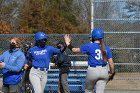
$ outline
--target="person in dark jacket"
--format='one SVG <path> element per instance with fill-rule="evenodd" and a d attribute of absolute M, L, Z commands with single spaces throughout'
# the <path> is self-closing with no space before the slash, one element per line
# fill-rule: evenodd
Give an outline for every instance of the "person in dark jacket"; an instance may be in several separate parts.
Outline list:
<path fill-rule="evenodd" d="M 69 70 L 70 72 L 71 63 L 70 59 L 66 52 L 64 51 L 63 53 L 59 54 L 58 53 L 55 57 L 54 55 L 54 62 L 59 69 L 60 71 L 59 76 L 58 89 L 58 93 L 70 93 L 70 91 L 68 87 L 68 81 L 67 81 Z M 58 42 L 56 45 L 58 49 L 59 47 L 59 49 L 65 46 L 63 42 Z"/>
<path fill-rule="evenodd" d="M 24 65 L 25 59 L 24 53 L 22 52 L 20 48 L 21 42 L 19 38 L 17 37 L 15 37 L 11 39 L 10 42 L 10 49 L 5 52 L 4 53 L 0 55 L 0 68 L 2 69 L 3 79 L 3 84 L 2 91 L 5 93 L 20 93 L 20 82 L 22 78 L 22 69 Z"/>
<path fill-rule="evenodd" d="M 26 93 L 33 93 L 33 89 L 29 79 L 29 75 L 31 67 L 33 66 L 31 66 L 31 62 L 29 59 L 28 61 L 26 60 L 24 67 L 22 70 L 23 70 L 23 75 L 21 83 L 21 92 Z M 23 45 L 23 49 L 22 49 L 24 53 L 25 57 L 26 57 L 28 51 L 33 45 L 33 43 L 27 43 Z M 26 64 L 26 62 L 27 62 L 27 63 Z"/>

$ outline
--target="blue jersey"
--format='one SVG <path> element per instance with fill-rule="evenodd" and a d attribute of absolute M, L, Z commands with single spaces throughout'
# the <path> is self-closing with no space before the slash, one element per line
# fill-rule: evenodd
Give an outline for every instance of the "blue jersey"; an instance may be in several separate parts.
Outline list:
<path fill-rule="evenodd" d="M 33 46 L 35 47 L 30 48 L 27 54 L 27 59 L 31 59 L 32 63 L 32 67 L 45 68 L 47 68 L 48 70 L 49 66 L 49 65 L 51 58 L 54 54 L 61 53 L 61 50 L 52 46 L 46 46 L 43 48 L 42 48 L 38 46 Z"/>
<path fill-rule="evenodd" d="M 83 45 L 80 47 L 80 51 L 84 54 L 87 54 L 88 56 L 88 65 L 93 66 L 100 66 L 106 64 L 107 64 L 107 62 L 103 62 L 102 56 L 101 47 L 99 43 L 90 43 L 88 44 Z M 107 59 L 112 58 L 112 53 L 109 47 L 107 46 L 105 46 L 107 57 Z"/>

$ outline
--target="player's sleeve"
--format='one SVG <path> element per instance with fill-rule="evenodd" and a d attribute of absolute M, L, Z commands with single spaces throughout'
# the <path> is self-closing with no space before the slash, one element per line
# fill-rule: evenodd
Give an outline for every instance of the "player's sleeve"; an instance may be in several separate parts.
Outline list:
<path fill-rule="evenodd" d="M 113 58 L 112 57 L 112 52 L 110 48 L 108 46 L 107 49 L 107 59 Z"/>
<path fill-rule="evenodd" d="M 52 46 L 50 46 L 50 53 L 54 55 L 57 54 L 61 53 L 61 50 Z"/>
<path fill-rule="evenodd" d="M 84 45 L 83 44 L 80 48 L 80 51 L 84 54 L 88 54 L 89 48 L 87 44 Z"/>

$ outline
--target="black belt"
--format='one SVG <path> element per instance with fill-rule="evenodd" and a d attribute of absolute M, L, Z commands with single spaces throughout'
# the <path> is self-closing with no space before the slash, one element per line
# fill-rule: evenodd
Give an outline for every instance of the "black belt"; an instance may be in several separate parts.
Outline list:
<path fill-rule="evenodd" d="M 43 71 L 47 71 L 49 69 L 45 68 L 33 67 L 33 68 Z"/>
<path fill-rule="evenodd" d="M 95 67 L 95 68 L 99 66 L 104 67 L 107 65 L 105 64 L 101 65 L 90 65 L 90 67 Z"/>

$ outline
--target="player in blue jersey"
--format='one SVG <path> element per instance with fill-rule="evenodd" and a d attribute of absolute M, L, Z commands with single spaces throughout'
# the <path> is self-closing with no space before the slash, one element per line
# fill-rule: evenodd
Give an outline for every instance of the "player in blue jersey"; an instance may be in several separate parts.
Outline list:
<path fill-rule="evenodd" d="M 52 46 L 48 46 L 46 45 L 47 41 L 47 37 L 48 38 L 46 34 L 43 32 L 38 32 L 35 34 L 35 38 L 36 44 L 34 47 L 30 48 L 28 52 L 27 53 L 27 60 L 31 60 L 32 64 L 32 67 L 30 71 L 29 78 L 34 90 L 34 93 L 44 93 L 44 89 L 47 81 L 47 72 L 49 68 L 50 60 L 53 55 L 60 53 L 65 49 L 64 47 L 60 49 L 56 48 Z"/>
<path fill-rule="evenodd" d="M 112 57 L 112 53 L 109 47 L 105 45 L 103 40 L 104 36 L 104 31 L 100 28 L 95 28 L 92 32 L 92 43 L 82 45 L 80 48 L 74 48 L 71 44 L 71 37 L 69 35 L 65 35 L 64 40 L 65 38 L 65 42 L 68 47 L 71 51 L 76 53 L 81 52 L 88 55 L 88 68 L 86 76 L 85 91 L 85 93 L 94 93 L 94 91 L 97 93 L 104 93 L 105 86 L 109 80 L 112 80 L 115 74 L 114 65 Z M 109 64 L 110 69 L 110 73 L 108 73 L 107 63 L 108 64 Z M 94 90 L 94 85 L 96 89 Z"/>
<path fill-rule="evenodd" d="M 0 56 L 0 68 L 2 68 L 3 80 L 3 84 L 2 91 L 5 93 L 21 93 L 20 90 L 20 82 L 22 78 L 22 69 L 24 65 L 25 59 L 24 53 L 22 52 L 20 48 L 21 42 L 21 40 L 17 37 L 15 37 L 11 39 L 10 42 L 10 49 L 6 51 L 2 54 Z"/>

